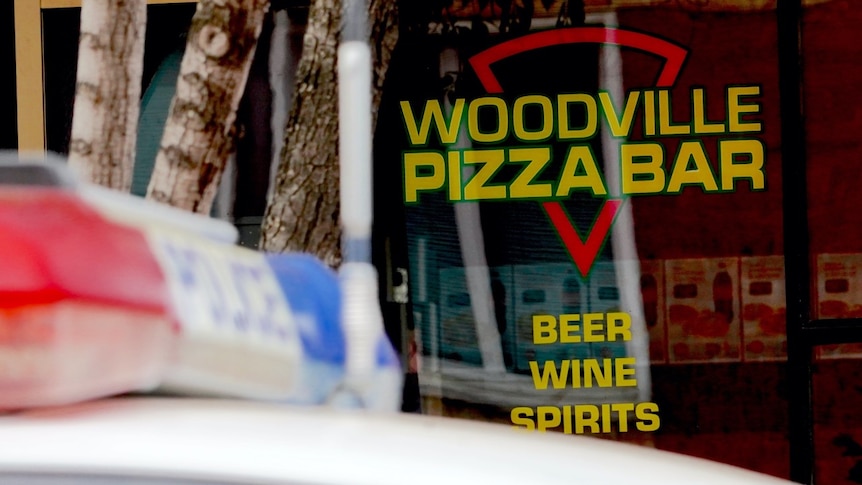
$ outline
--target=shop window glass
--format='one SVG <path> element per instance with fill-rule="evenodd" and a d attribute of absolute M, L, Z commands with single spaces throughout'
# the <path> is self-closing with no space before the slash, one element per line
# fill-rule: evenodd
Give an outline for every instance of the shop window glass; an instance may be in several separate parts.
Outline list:
<path fill-rule="evenodd" d="M 862 145 L 856 135 L 862 128 L 862 99 L 857 88 L 862 80 L 862 70 L 859 66 L 862 52 L 857 46 L 858 28 L 862 18 L 862 4 L 850 1 L 835 0 L 823 2 L 812 2 L 804 9 L 802 21 L 804 100 L 810 242 L 812 263 L 813 319 L 862 318 L 862 287 L 860 267 L 862 260 L 862 233 L 858 208 L 862 201 L 862 196 L 856 186 L 859 173 L 857 160 L 862 152 Z M 841 347 L 820 349 L 823 355 L 862 355 L 862 346 L 849 344 Z"/>
<path fill-rule="evenodd" d="M 377 149 L 378 203 L 403 220 L 422 412 L 506 423 L 520 427 L 627 441 L 709 458 L 781 476 L 788 475 L 785 310 L 776 2 L 723 1 L 536 2 L 532 9 L 502 13 L 496 3 L 454 2 L 451 10 L 415 23 L 401 38 L 389 72 L 379 119 Z"/>
<path fill-rule="evenodd" d="M 862 407 L 862 388 L 859 384 L 858 376 L 862 375 L 862 359 L 822 359 L 816 363 L 813 369 L 813 398 L 815 469 L 815 483 L 841 485 L 859 483 L 862 478 L 862 415 L 859 411 Z M 821 347 L 816 352 L 821 354 L 832 350 Z"/>
<path fill-rule="evenodd" d="M 862 99 L 856 88 L 862 80 L 862 69 L 859 64 L 862 54 L 858 47 L 858 27 L 862 17 L 862 4 L 850 1 L 834 0 L 806 3 L 802 19 L 803 99 L 808 197 L 810 248 L 812 319 L 821 320 L 826 332 L 835 319 L 841 319 L 846 327 L 862 326 L 862 267 L 862 235 L 858 207 L 862 200 L 856 186 L 859 170 L 856 160 L 862 152 L 862 145 L 855 134 L 862 128 Z M 862 465 L 859 441 L 862 437 L 859 410 L 862 393 L 858 384 L 862 369 L 862 343 L 857 341 L 815 346 L 813 374 L 814 465 L 815 483 L 843 484 L 858 483 L 862 480 Z"/>

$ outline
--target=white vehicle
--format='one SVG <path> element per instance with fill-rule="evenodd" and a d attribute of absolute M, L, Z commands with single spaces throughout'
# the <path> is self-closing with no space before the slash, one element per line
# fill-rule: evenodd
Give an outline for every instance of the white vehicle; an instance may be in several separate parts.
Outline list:
<path fill-rule="evenodd" d="M 245 401 L 131 397 L 117 398 L 0 416 L 0 483 L 5 485 L 170 484 L 437 485 L 443 484 L 546 485 L 556 484 L 615 485 L 786 485 L 790 482 L 714 462 L 595 438 L 521 431 L 506 426 L 426 416 L 337 411 L 321 408 L 299 408 Z"/>
<path fill-rule="evenodd" d="M 513 427 L 435 417 L 337 409 L 355 407 L 394 411 L 400 399 L 400 366 L 378 326 L 351 329 L 350 324 L 375 321 L 373 311 L 358 319 L 329 315 L 339 299 L 335 277 L 286 257 L 242 252 L 230 246 L 231 233 L 212 224 L 179 217 L 116 197 L 108 201 L 94 191 L 54 184 L 31 192 L 20 186 L 0 190 L 0 246 L 19 250 L 19 257 L 4 260 L 0 312 L 0 485 L 300 484 L 305 485 L 523 484 L 646 485 L 778 485 L 790 482 L 717 463 L 590 437 L 522 431 Z M 341 271 L 346 302 L 376 302 L 376 273 L 354 271 L 356 279 Z M 34 238 L 29 220 L 32 214 L 63 222 L 70 210 L 76 223 L 57 234 L 83 234 L 74 246 L 51 234 Z M 271 401 L 150 397 L 102 397 L 156 387 L 199 395 L 238 397 Z M 162 239 L 144 237 L 152 232 L 174 243 L 165 254 L 184 257 L 159 259 Z M 353 289 L 373 289 L 372 293 L 351 293 L 350 281 L 358 283 Z M 273 334 L 277 322 L 291 339 Z M 46 178 L 61 173 L 35 166 Z M 252 295 L 270 296 L 263 304 Z M 4 173 L 21 174 L 20 166 Z M 296 407 L 296 403 L 326 406 Z"/>

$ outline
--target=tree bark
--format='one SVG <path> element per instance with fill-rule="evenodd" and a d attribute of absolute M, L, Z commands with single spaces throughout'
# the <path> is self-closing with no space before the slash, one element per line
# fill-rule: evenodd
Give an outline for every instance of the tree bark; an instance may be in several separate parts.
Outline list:
<path fill-rule="evenodd" d="M 338 111 L 336 65 L 336 55 L 341 24 L 341 2 L 337 0 L 314 0 L 311 8 L 300 61 L 297 70 L 297 82 L 293 104 L 285 132 L 285 143 L 281 155 L 272 197 L 263 222 L 261 248 L 270 251 L 295 251 L 312 253 L 331 266 L 339 265 L 341 258 L 340 249 L 338 155 Z M 373 85 L 374 91 L 372 111 L 375 121 L 387 69 L 398 36 L 396 0 L 371 0 L 369 7 L 371 22 L 371 44 L 374 67 Z"/>
<path fill-rule="evenodd" d="M 76 89 L 69 158 L 69 164 L 84 180 L 111 188 L 126 191 L 130 190 L 134 160 L 140 100 L 146 18 L 146 0 L 83 0 L 82 6 Z"/>
<path fill-rule="evenodd" d="M 209 214 L 226 162 L 233 149 L 233 134 L 237 108 L 244 90 L 251 62 L 269 2 L 265 0 L 200 0 L 192 22 L 178 80 L 176 93 L 172 102 L 147 194 L 149 198 L 190 211 Z"/>

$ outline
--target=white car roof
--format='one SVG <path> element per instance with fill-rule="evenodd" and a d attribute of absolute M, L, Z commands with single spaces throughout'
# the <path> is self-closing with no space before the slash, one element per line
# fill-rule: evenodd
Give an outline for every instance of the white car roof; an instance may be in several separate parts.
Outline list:
<path fill-rule="evenodd" d="M 785 485 L 789 482 L 718 463 L 590 437 L 520 431 L 512 427 L 446 418 L 400 414 L 388 415 L 290 407 L 244 401 L 136 397 L 111 399 L 68 407 L 18 413 L 0 417 L 0 482 L 5 473 L 37 473 L 159 477 L 245 483 L 282 483 L 359 485 L 522 484 L 683 485 Z"/>

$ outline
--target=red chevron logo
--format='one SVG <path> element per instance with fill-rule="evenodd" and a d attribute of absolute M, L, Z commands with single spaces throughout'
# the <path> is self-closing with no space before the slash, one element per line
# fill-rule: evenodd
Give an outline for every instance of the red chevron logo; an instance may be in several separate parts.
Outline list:
<path fill-rule="evenodd" d="M 545 31 L 531 34 L 504 42 L 471 57 L 469 61 L 486 91 L 490 94 L 499 94 L 504 91 L 491 66 L 496 62 L 521 53 L 552 46 L 582 43 L 595 43 L 635 49 L 665 59 L 664 64 L 655 83 L 657 87 L 669 87 L 673 85 L 681 70 L 687 54 L 685 49 L 668 41 L 642 33 L 620 29 L 603 27 L 574 27 Z M 582 276 L 586 278 L 606 241 L 623 200 L 619 199 L 606 199 L 593 225 L 587 233 L 586 240 L 582 238 L 560 202 L 543 202 L 542 206 Z"/>

